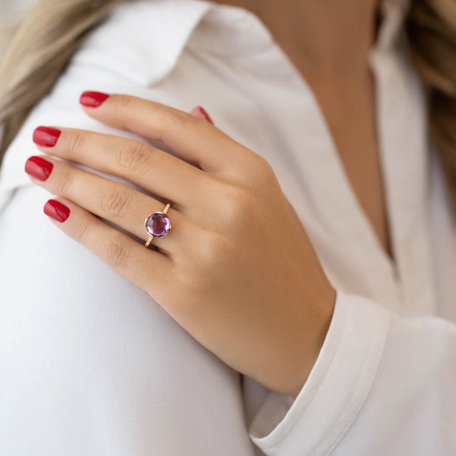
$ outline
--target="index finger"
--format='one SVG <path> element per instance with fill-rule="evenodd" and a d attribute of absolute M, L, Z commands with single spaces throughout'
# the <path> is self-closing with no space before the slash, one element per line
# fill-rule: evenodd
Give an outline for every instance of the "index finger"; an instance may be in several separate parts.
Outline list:
<path fill-rule="evenodd" d="M 229 170 L 240 166 L 244 155 L 252 152 L 206 121 L 181 110 L 156 102 L 133 96 L 120 94 L 106 94 L 99 92 L 84 92 L 80 98 L 80 102 L 87 114 L 108 125 L 133 132 L 151 140 L 158 140 L 168 147 L 185 160 L 196 162 L 204 170 L 216 174 L 225 174 Z"/>

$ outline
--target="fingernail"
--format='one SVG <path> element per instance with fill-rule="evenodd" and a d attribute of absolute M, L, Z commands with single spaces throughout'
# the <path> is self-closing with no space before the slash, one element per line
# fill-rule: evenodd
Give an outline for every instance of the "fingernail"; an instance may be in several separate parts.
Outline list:
<path fill-rule="evenodd" d="M 40 126 L 35 129 L 33 133 L 33 142 L 41 146 L 51 147 L 55 146 L 56 143 L 61 133 L 61 131 L 57 129 L 53 128 Z"/>
<path fill-rule="evenodd" d="M 211 118 L 207 112 L 205 111 L 203 107 L 199 106 L 197 106 L 197 108 L 200 112 L 206 119 L 206 120 L 212 124 L 214 124 Z"/>
<path fill-rule="evenodd" d="M 56 200 L 51 199 L 46 202 L 43 208 L 44 213 L 54 219 L 60 222 L 64 222 L 68 218 L 70 214 L 70 210 L 67 206 Z"/>
<path fill-rule="evenodd" d="M 83 106 L 90 107 L 97 107 L 101 105 L 109 96 L 109 95 L 101 92 L 91 91 L 86 91 L 81 94 L 79 101 Z"/>
<path fill-rule="evenodd" d="M 34 177 L 44 182 L 50 175 L 53 168 L 53 163 L 46 160 L 41 157 L 37 156 L 32 156 L 27 159 L 25 165 L 25 172 Z"/>

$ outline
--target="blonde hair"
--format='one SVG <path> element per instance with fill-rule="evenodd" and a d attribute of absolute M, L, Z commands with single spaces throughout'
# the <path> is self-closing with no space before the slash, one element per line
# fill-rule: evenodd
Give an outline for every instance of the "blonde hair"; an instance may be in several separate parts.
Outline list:
<path fill-rule="evenodd" d="M 406 24 L 406 29 L 413 62 L 417 71 L 429 90 L 429 129 L 437 149 L 453 205 L 456 214 L 456 0 L 413 0 Z"/>
<path fill-rule="evenodd" d="M 51 88 L 86 35 L 105 18 L 115 6 L 130 0 L 39 0 L 15 33 L 10 43 L 0 71 L 0 124 L 4 128 L 0 144 L 0 164 L 8 146 L 14 138 L 30 111 Z M 456 210 L 456 0 L 412 0 L 405 26 L 413 62 L 419 74 L 429 90 L 429 129 L 437 148 L 454 207 Z"/>
<path fill-rule="evenodd" d="M 52 87 L 87 34 L 104 19 L 117 4 L 127 0 L 39 0 L 34 6 L 15 32 L 5 53 L 0 71 L 0 124 L 2 128 L 2 135 L 0 145 L 0 164 L 7 148 L 18 132 L 29 112 Z"/>

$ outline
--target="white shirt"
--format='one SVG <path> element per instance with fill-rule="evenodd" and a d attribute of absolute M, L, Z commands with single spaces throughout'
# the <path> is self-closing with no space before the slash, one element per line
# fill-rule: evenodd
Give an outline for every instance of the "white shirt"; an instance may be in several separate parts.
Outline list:
<path fill-rule="evenodd" d="M 111 18 L 92 33 L 51 92 L 35 108 L 7 152 L 0 175 L 0 454 L 9 456 L 152 455 L 238 456 L 351 455 L 456 455 L 456 279 L 456 228 L 443 178 L 428 132 L 425 90 L 408 61 L 401 24 L 409 2 L 405 0 L 382 0 L 384 17 L 377 42 L 371 49 L 370 62 L 375 76 L 379 145 L 396 264 L 392 262 L 383 250 L 348 181 L 328 127 L 312 91 L 257 16 L 245 9 L 198 0 L 141 0 L 119 6 Z M 37 125 L 67 126 L 137 137 L 100 124 L 84 115 L 77 102 L 82 90 L 130 93 L 188 111 L 201 104 L 222 131 L 266 158 L 273 167 L 284 192 L 299 214 L 328 276 L 338 292 L 333 319 L 316 364 L 297 399 L 271 391 L 249 378 L 243 378 L 195 341 L 152 298 L 112 270 L 103 261 L 59 230 L 41 211 L 51 194 L 32 183 L 22 168 L 28 156 L 39 153 L 30 139 Z M 128 181 L 96 172 L 122 182 Z"/>

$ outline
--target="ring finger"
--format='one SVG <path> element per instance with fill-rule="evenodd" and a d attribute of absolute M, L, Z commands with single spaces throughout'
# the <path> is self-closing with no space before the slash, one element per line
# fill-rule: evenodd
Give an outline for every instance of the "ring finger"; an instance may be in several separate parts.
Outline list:
<path fill-rule="evenodd" d="M 25 170 L 31 177 L 34 182 L 45 188 L 54 194 L 68 199 L 96 215 L 111 222 L 145 241 L 148 237 L 144 224 L 145 218 L 153 212 L 162 211 L 165 206 L 161 201 L 137 191 L 123 183 L 115 182 L 48 156 L 32 156 L 26 161 Z M 173 227 L 166 236 L 153 238 L 153 244 L 165 253 L 173 255 L 178 250 L 177 243 L 181 245 L 191 245 L 192 240 L 180 239 L 187 234 L 195 231 L 191 229 L 184 229 L 183 225 L 191 222 L 180 212 L 171 206 L 167 213 Z"/>

